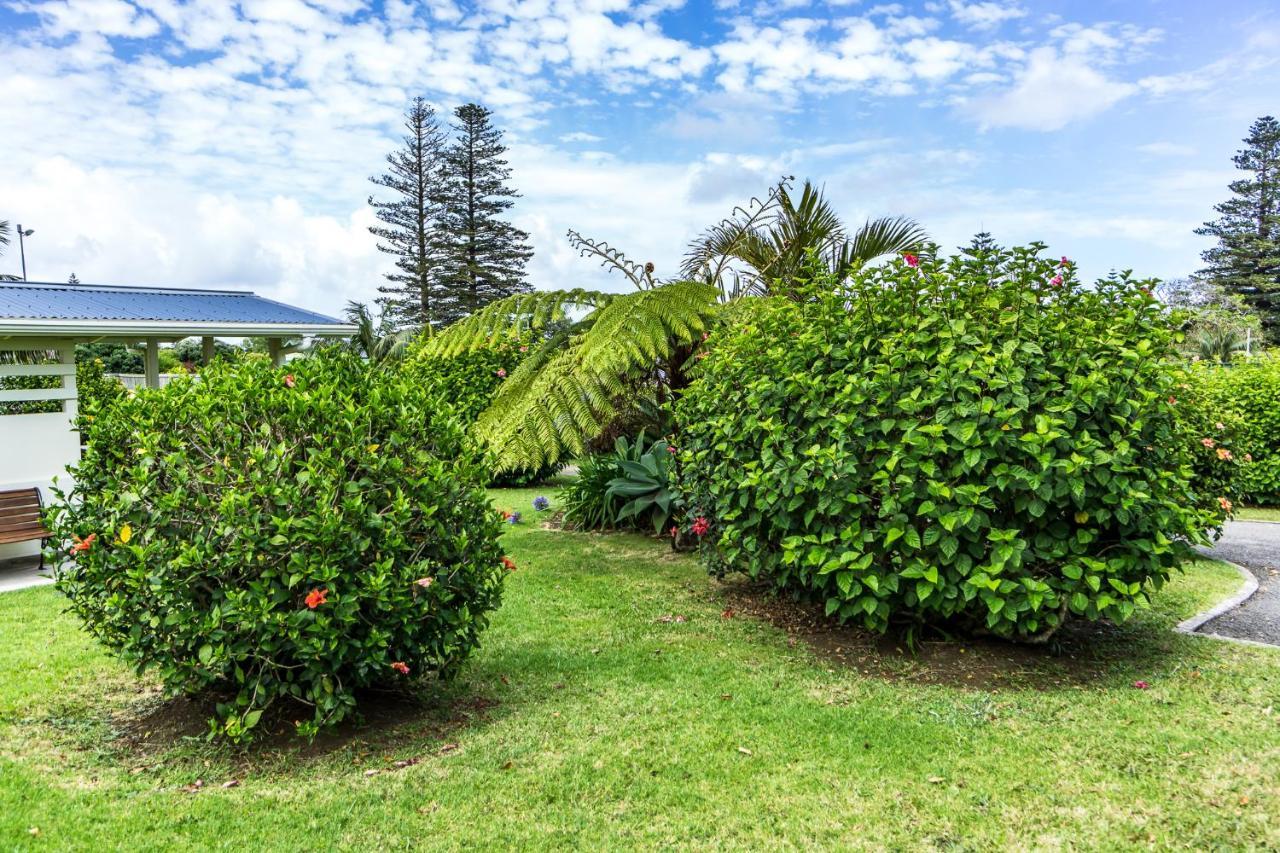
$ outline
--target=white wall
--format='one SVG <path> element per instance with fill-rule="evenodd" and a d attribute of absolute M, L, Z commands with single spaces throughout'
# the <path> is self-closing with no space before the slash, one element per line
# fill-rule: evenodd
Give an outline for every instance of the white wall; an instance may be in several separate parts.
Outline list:
<path fill-rule="evenodd" d="M 56 477 L 61 488 L 69 490 L 71 479 L 64 469 L 81 457 L 79 435 L 72 428 L 77 409 L 73 349 L 67 342 L 7 342 L 0 339 L 0 350 L 46 348 L 59 350 L 61 371 L 56 374 L 63 376 L 63 411 L 50 413 L 0 415 L 0 490 L 38 487 L 47 506 L 53 501 L 52 482 Z M 39 541 L 0 545 L 0 560 L 38 554 Z M 31 367 L 0 364 L 0 375 L 29 375 Z M 16 391 L 0 392 L 7 402 L 26 396 Z"/>

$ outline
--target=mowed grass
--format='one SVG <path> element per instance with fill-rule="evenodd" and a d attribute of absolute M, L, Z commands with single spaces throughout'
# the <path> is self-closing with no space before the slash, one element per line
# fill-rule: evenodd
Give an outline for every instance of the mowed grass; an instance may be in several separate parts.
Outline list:
<path fill-rule="evenodd" d="M 1280 508 L 1276 507 L 1239 507 L 1235 512 L 1235 518 L 1240 520 L 1255 521 L 1267 521 L 1280 522 Z"/>
<path fill-rule="evenodd" d="M 0 849 L 154 849 L 605 848 L 1120 849 L 1135 847 L 1261 849 L 1280 847 L 1280 652 L 1173 634 L 1173 623 L 1236 590 L 1234 570 L 1198 562 L 1157 596 L 1153 607 L 1122 627 L 1071 632 L 1059 650 L 1017 651 L 1008 672 L 990 673 L 1008 650 L 979 643 L 927 643 L 919 660 L 874 648 L 854 633 L 827 639 L 861 649 L 848 665 L 744 610 L 741 584 L 725 589 L 689 559 L 643 537 L 582 535 L 541 529 L 530 489 L 495 492 L 495 505 L 523 511 L 525 523 L 507 533 L 508 551 L 519 564 L 484 642 L 458 681 L 444 688 L 427 686 L 422 704 L 371 699 L 371 722 L 309 745 L 282 738 L 241 751 L 199 739 L 200 709 L 168 701 L 102 652 L 78 628 L 50 587 L 0 595 Z"/>

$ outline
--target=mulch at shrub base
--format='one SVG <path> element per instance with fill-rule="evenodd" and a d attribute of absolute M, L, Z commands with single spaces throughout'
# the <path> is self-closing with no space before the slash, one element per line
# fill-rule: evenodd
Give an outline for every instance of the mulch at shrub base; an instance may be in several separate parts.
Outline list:
<path fill-rule="evenodd" d="M 1138 655 L 1160 656 L 1172 650 L 1170 643 L 1146 644 L 1136 652 L 1131 632 L 1107 622 L 1068 621 L 1049 644 L 1036 646 L 993 639 L 955 635 L 948 637 L 935 630 L 918 639 L 913 651 L 901 631 L 879 636 L 858 627 L 840 625 L 824 616 L 820 606 L 773 594 L 772 588 L 732 576 L 720 584 L 716 594 L 723 605 L 725 617 L 759 619 L 787 633 L 789 646 L 802 646 L 831 666 L 848 667 L 870 677 L 987 691 L 1002 689 L 1052 689 L 1096 683 L 1114 678 L 1113 668 L 1133 664 Z"/>

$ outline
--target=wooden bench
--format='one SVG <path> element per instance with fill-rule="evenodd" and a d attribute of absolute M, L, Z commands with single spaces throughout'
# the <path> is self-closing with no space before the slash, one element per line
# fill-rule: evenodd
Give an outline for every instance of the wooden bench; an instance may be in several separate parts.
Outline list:
<path fill-rule="evenodd" d="M 41 541 L 40 569 L 43 569 L 44 560 L 43 549 L 44 542 L 51 536 L 43 525 L 41 514 L 43 507 L 42 499 L 38 488 L 31 488 L 0 491 L 0 544 L 4 544 L 37 540 Z"/>

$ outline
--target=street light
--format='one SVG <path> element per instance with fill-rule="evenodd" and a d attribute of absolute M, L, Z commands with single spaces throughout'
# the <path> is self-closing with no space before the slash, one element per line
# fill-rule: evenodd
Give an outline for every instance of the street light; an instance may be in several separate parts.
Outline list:
<path fill-rule="evenodd" d="M 24 230 L 20 222 L 17 226 L 17 232 L 20 244 L 20 251 L 22 270 L 22 277 L 23 281 L 27 281 L 27 276 L 25 260 L 25 251 L 24 238 L 30 236 L 34 233 L 33 229 L 28 229 Z"/>

